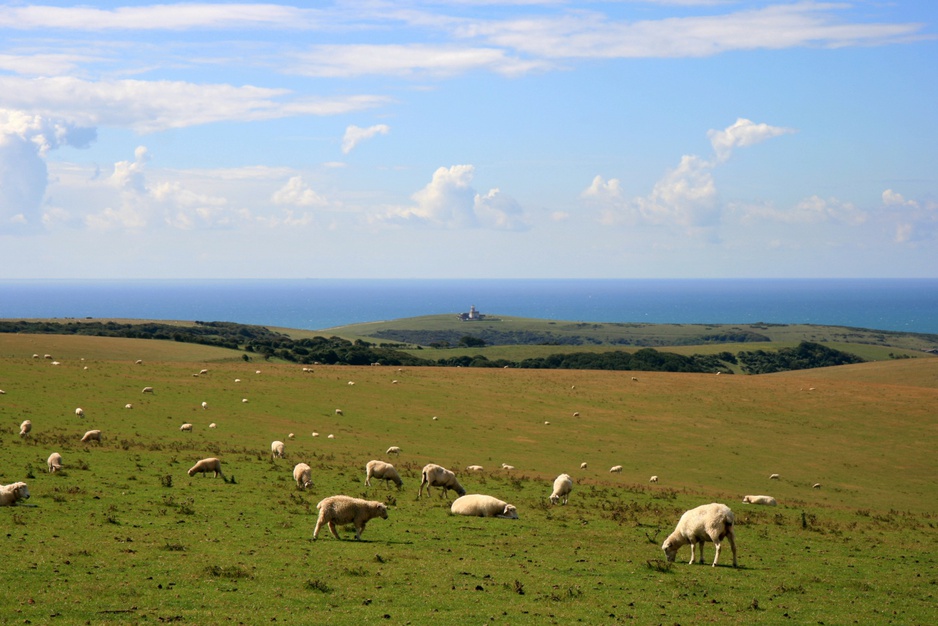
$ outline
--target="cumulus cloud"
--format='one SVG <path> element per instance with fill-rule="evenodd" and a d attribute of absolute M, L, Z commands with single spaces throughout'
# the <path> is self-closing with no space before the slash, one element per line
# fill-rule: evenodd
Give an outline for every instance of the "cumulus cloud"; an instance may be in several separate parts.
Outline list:
<path fill-rule="evenodd" d="M 528 227 L 523 211 L 516 201 L 500 192 L 497 188 L 479 195 L 471 185 L 475 167 L 471 165 L 454 165 L 449 168 L 441 167 L 434 172 L 431 183 L 412 195 L 413 206 L 391 208 L 381 219 L 400 224 L 413 223 L 442 228 L 487 228 L 505 230 L 520 230 Z"/>
<path fill-rule="evenodd" d="M 715 153 L 716 157 L 719 161 L 726 161 L 731 155 L 734 149 L 738 147 L 748 147 L 778 136 L 795 132 L 793 129 L 772 126 L 763 123 L 757 124 L 745 118 L 739 118 L 734 124 L 723 130 L 709 130 L 707 134 Z"/>
<path fill-rule="evenodd" d="M 882 194 L 882 201 L 884 206 L 891 207 L 907 207 L 917 209 L 921 207 L 918 202 L 914 200 L 908 200 L 901 194 L 890 189 L 886 189 Z"/>
<path fill-rule="evenodd" d="M 0 232 L 15 229 L 30 229 L 39 227 L 41 223 L 41 207 L 48 183 L 48 173 L 45 157 L 49 151 L 62 146 L 85 147 L 96 138 L 95 129 L 81 127 L 68 120 L 21 112 L 16 110 L 0 109 Z"/>
<path fill-rule="evenodd" d="M 351 125 L 346 128 L 343 138 L 342 145 L 342 150 L 343 154 L 348 154 L 361 142 L 379 135 L 387 135 L 390 131 L 390 126 L 383 124 L 378 124 L 366 128 L 362 128 L 355 125 Z"/>
<path fill-rule="evenodd" d="M 884 208 L 892 210 L 889 216 L 896 219 L 894 239 L 895 243 L 915 245 L 924 241 L 930 241 L 938 237 L 938 203 L 908 199 L 902 194 L 891 189 L 887 189 L 882 194 L 882 203 Z"/>
<path fill-rule="evenodd" d="M 326 204 L 326 200 L 314 191 L 310 186 L 306 184 L 301 176 L 292 176 L 287 183 L 272 195 L 271 200 L 274 204 L 281 205 L 289 205 L 301 207 L 308 206 L 322 206 Z"/>

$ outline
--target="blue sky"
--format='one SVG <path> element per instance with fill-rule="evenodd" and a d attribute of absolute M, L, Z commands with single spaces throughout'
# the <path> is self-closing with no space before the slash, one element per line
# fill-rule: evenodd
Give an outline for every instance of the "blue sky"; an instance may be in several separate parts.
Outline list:
<path fill-rule="evenodd" d="M 938 3 L 910 1 L 635 0 L 584 2 L 556 0 L 362 0 L 302 4 L 0 2 L 0 278 L 386 278 L 936 277 L 938 269 Z"/>

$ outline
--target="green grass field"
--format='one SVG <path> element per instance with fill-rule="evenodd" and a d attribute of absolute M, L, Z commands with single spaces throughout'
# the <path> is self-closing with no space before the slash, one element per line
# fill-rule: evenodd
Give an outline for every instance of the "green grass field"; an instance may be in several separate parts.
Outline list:
<path fill-rule="evenodd" d="M 176 343 L 84 337 L 11 335 L 0 337 L 0 484 L 26 480 L 33 497 L 23 505 L 1 508 L 0 623 L 393 624 L 846 623 L 932 624 L 938 621 L 938 504 L 938 358 L 906 359 L 764 376 L 454 368 L 318 367 L 307 373 L 298 365 L 242 361 L 238 352 Z M 711 501 L 726 502 L 736 513 L 740 568 L 732 569 L 728 545 L 718 567 L 664 563 L 660 545 L 684 510 Z M 489 493 L 518 506 L 520 520 L 456 518 L 436 495 L 418 501 L 419 471 L 427 461 L 452 468 L 470 493 Z M 325 534 L 312 542 L 316 502 L 338 492 L 388 502 L 390 519 L 371 521 L 359 543 L 345 527 L 340 542 Z M 405 479 L 403 491 L 364 487 L 364 464 L 394 444 L 404 451 L 394 462 Z M 218 455 L 233 482 L 185 474 L 196 459 Z M 577 483 L 567 507 L 548 504 L 551 481 L 562 471 Z M 296 490 L 291 467 L 301 460 L 313 466 L 313 488 Z M 769 494 L 780 501 L 775 509 L 742 504 L 743 494 Z M 47 474 L 44 461 L 53 450 L 63 454 L 64 471 Z M 285 440 L 287 459 L 271 461 L 270 441 Z M 78 442 L 91 427 L 104 431 L 101 445 Z M 28 439 L 17 436 L 24 418 L 35 425 Z M 487 468 L 479 475 L 460 470 L 471 463 Z M 178 431 L 183 422 L 195 424 L 193 433 Z M 31 355 L 50 353 L 60 365 Z"/>

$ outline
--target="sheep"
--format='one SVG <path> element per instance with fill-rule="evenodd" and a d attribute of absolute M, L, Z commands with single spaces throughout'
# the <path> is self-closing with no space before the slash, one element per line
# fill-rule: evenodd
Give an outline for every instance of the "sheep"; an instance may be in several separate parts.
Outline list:
<path fill-rule="evenodd" d="M 57 452 L 53 452 L 48 458 L 47 463 L 49 473 L 53 473 L 57 471 L 62 468 L 63 464 L 61 455 Z"/>
<path fill-rule="evenodd" d="M 208 408 L 208 404 L 206 401 L 202 401 L 204 402 L 201 402 L 201 408 L 204 410 Z"/>
<path fill-rule="evenodd" d="M 224 476 L 222 472 L 220 459 L 212 457 L 200 460 L 191 468 L 186 473 L 191 477 L 198 473 L 206 474 L 209 472 L 213 472 L 213 477 Z"/>
<path fill-rule="evenodd" d="M 817 483 L 813 484 L 813 486 L 814 489 L 819 489 L 821 488 L 821 484 L 820 483 Z"/>
<path fill-rule="evenodd" d="M 289 433 L 288 435 L 288 439 L 292 440 L 295 439 L 295 434 L 293 433 Z"/>
<path fill-rule="evenodd" d="M 84 413 L 83 409 L 79 407 L 80 408 L 76 408 L 74 412 L 77 417 L 82 418 L 84 417 Z"/>
<path fill-rule="evenodd" d="M 338 415 L 343 415 L 343 413 L 342 409 L 337 408 L 336 410 L 335 408 L 335 414 Z"/>
<path fill-rule="evenodd" d="M 775 473 L 772 474 L 768 477 L 773 480 L 779 480 L 780 478 L 779 474 Z"/>
<path fill-rule="evenodd" d="M 309 465 L 305 463 L 299 463 L 294 467 L 293 476 L 297 484 L 297 487 L 303 489 L 307 489 L 312 486 L 311 477 L 311 469 Z"/>
<path fill-rule="evenodd" d="M 313 534 L 313 540 L 317 539 L 320 529 L 327 524 L 335 539 L 340 539 L 336 529 L 336 524 L 354 524 L 356 531 L 355 539 L 359 540 L 367 522 L 372 519 L 379 517 L 384 519 L 388 518 L 387 508 L 385 504 L 375 501 L 368 501 L 343 495 L 336 495 L 324 499 L 316 505 L 319 515 Z"/>
<path fill-rule="evenodd" d="M 210 429 L 214 429 L 217 428 L 217 424 L 213 422 L 214 423 L 210 423 L 209 426 Z"/>
<path fill-rule="evenodd" d="M 418 493 L 418 499 L 422 496 L 423 486 L 427 485 L 427 494 L 430 495 L 430 488 L 433 486 L 442 487 L 441 497 L 446 497 L 449 489 L 453 490 L 460 496 L 466 495 L 466 491 L 458 482 L 454 473 L 436 464 L 430 463 L 425 466 L 422 470 L 422 478 L 420 487 Z"/>
<path fill-rule="evenodd" d="M 128 403 L 123 407 L 126 409 L 131 409 L 133 408 L 133 404 L 132 403 Z"/>
<path fill-rule="evenodd" d="M 139 359 L 135 361 L 135 364 L 139 365 L 143 364 L 143 361 L 140 359 Z"/>
<path fill-rule="evenodd" d="M 742 502 L 746 503 L 764 505 L 772 506 L 776 506 L 777 502 L 775 498 L 770 496 L 764 495 L 747 495 L 743 497 Z"/>
<path fill-rule="evenodd" d="M 32 424 L 30 420 L 27 419 L 22 422 L 20 426 L 20 431 L 19 436 L 24 437 L 28 436 L 32 428 Z"/>
<path fill-rule="evenodd" d="M 366 465 L 366 474 L 365 485 L 371 487 L 370 481 L 372 477 L 385 480 L 386 488 L 389 488 L 389 482 L 394 482 L 397 486 L 398 490 L 402 489 L 403 482 L 399 474 L 394 466 L 388 463 L 378 460 L 371 460 Z"/>
<path fill-rule="evenodd" d="M 484 471 L 484 467 L 480 465 L 470 465 L 465 468 L 467 470 L 465 471 L 470 471 L 479 472 Z"/>
<path fill-rule="evenodd" d="M 515 506 L 491 496 L 479 494 L 472 494 L 459 497 L 451 504 L 451 513 L 461 515 L 481 517 L 495 517 L 505 519 L 518 519 L 518 514 Z"/>
<path fill-rule="evenodd" d="M 657 475 L 654 475 L 650 477 L 649 482 L 657 484 L 659 481 L 659 479 Z"/>
<path fill-rule="evenodd" d="M 397 446 L 392 446 L 387 449 L 386 453 L 387 455 L 391 455 L 393 454 L 399 456 L 401 452 L 401 448 Z"/>
<path fill-rule="evenodd" d="M 81 442 L 87 443 L 93 441 L 101 442 L 101 430 L 90 430 L 85 433 L 81 439 Z"/>
<path fill-rule="evenodd" d="M 735 518 L 730 508 L 721 503 L 711 503 L 686 511 L 681 517 L 675 529 L 662 545 L 668 562 L 674 562 L 678 549 L 685 544 L 691 544 L 691 553 L 690 564 L 694 563 L 695 545 L 699 545 L 699 563 L 704 564 L 704 542 L 709 541 L 714 543 L 716 553 L 712 566 L 717 565 L 721 549 L 721 542 L 725 537 L 729 540 L 733 554 L 733 566 L 737 567 L 737 553 L 734 530 Z"/>
<path fill-rule="evenodd" d="M 624 470 L 622 465 L 617 465 L 612 467 L 611 467 L 609 471 L 611 473 L 620 473 Z"/>
<path fill-rule="evenodd" d="M 504 463 L 501 466 L 501 468 L 507 470 L 507 471 L 511 471 L 516 469 L 514 466 Z"/>
<path fill-rule="evenodd" d="M 588 464 L 586 462 L 582 462 L 580 465 L 580 469 L 584 469 L 584 470 L 588 468 Z"/>
<path fill-rule="evenodd" d="M 142 393 L 154 393 L 154 388 L 151 386 L 147 386 L 142 389 Z"/>
<path fill-rule="evenodd" d="M 549 499 L 552 504 L 557 504 L 562 498 L 562 504 L 566 505 L 568 501 L 568 497 L 573 487 L 573 482 L 571 477 L 567 474 L 563 473 L 556 478 L 553 484 L 553 491 L 549 497 Z"/>
<path fill-rule="evenodd" d="M 12 506 L 21 500 L 29 499 L 30 496 L 29 491 L 25 482 L 17 482 L 4 486 L 0 486 L 0 506 Z"/>
<path fill-rule="evenodd" d="M 201 369 L 199 373 L 198 374 L 199 376 L 208 374 L 208 370 L 206 369 Z"/>
<path fill-rule="evenodd" d="M 284 458 L 284 442 L 276 440 L 271 443 L 271 456 L 272 460 L 275 458 Z"/>
<path fill-rule="evenodd" d="M 183 423 L 179 428 L 180 431 L 188 432 L 192 432 L 193 428 L 193 424 L 189 423 Z"/>

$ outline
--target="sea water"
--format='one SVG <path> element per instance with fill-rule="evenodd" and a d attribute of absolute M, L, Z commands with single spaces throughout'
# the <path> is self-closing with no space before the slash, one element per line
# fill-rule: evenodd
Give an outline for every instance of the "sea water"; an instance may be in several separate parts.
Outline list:
<path fill-rule="evenodd" d="M 217 321 L 316 330 L 358 323 L 428 315 L 464 313 L 472 306 L 485 315 L 576 321 L 636 323 L 802 323 L 938 334 L 938 279 L 606 279 L 556 279 L 366 280 L 311 279 L 307 280 L 68 280 L 0 280 L 0 318 L 118 318 Z"/>

